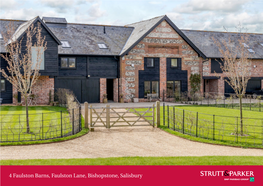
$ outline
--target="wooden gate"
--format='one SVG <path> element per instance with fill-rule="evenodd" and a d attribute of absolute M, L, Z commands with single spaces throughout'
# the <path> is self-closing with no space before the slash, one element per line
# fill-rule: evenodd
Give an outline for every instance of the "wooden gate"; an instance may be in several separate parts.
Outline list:
<path fill-rule="evenodd" d="M 105 107 L 93 107 L 90 104 L 89 108 L 89 112 L 90 128 L 103 127 L 109 128 L 114 127 L 118 127 L 139 126 L 150 126 L 154 127 L 155 118 L 154 116 L 155 106 L 149 107 L 131 108 L 127 108 L 111 107 L 108 105 Z"/>

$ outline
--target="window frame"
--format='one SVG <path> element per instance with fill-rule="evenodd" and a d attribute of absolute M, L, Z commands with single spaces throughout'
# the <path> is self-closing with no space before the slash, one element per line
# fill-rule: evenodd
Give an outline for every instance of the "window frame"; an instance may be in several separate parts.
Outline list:
<path fill-rule="evenodd" d="M 77 62 L 76 61 L 77 61 L 76 58 L 77 57 L 61 57 L 60 60 L 60 69 L 76 69 Z M 69 59 L 74 59 L 75 60 L 75 67 L 69 67 Z M 68 59 L 67 60 L 67 67 L 62 67 L 62 58 Z"/>
<path fill-rule="evenodd" d="M 170 67 L 176 69 L 178 68 L 178 59 L 180 58 L 170 58 L 171 62 L 170 60 Z M 172 60 L 175 59 L 176 59 L 177 65 L 176 66 L 172 66 Z"/>
<path fill-rule="evenodd" d="M 155 62 L 154 58 L 148 57 L 150 58 L 146 58 L 146 67 L 149 68 L 154 68 L 155 66 Z M 148 60 L 150 60 L 151 59 L 153 63 L 152 62 L 153 66 L 148 66 Z"/>
<path fill-rule="evenodd" d="M 1 85 L 0 93 L 1 92 L 6 92 L 6 80 L 5 79 L 1 79 L 0 83 Z M 4 87 L 3 85 L 4 89 L 5 90 L 2 90 L 2 80 L 4 83 Z"/>
<path fill-rule="evenodd" d="M 158 90 L 157 95 L 159 98 L 160 94 L 160 81 L 154 80 L 148 80 L 144 81 L 144 98 L 147 98 L 147 94 L 154 94 L 151 92 L 153 92 L 153 88 L 152 83 L 155 82 L 159 82 L 157 83 L 158 87 Z M 148 93 L 147 92 L 145 96 L 145 82 L 150 82 L 150 92 Z"/>
<path fill-rule="evenodd" d="M 166 97 L 168 98 L 173 98 L 174 98 L 175 90 L 175 82 L 179 82 L 180 84 L 180 90 L 179 94 L 181 94 L 182 90 L 182 81 L 180 80 L 167 80 L 166 82 Z M 173 85 L 172 88 L 172 96 L 169 95 L 169 97 L 168 96 L 168 92 L 167 85 L 168 83 L 167 82 L 173 82 L 172 85 Z"/>
<path fill-rule="evenodd" d="M 61 40 L 61 47 L 64 48 L 71 48 L 71 46 L 68 41 L 69 40 Z M 69 45 L 67 46 L 64 45 L 63 47 L 63 42 L 68 43 L 65 45 Z"/>

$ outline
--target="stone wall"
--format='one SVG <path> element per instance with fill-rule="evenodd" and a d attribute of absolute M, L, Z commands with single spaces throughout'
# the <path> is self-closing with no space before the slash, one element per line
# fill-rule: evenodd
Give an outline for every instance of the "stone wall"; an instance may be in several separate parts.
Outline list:
<path fill-rule="evenodd" d="M 144 70 L 144 57 L 158 57 L 160 60 L 160 95 L 162 99 L 163 93 L 163 89 L 166 93 L 166 58 L 182 58 L 182 70 L 188 70 L 188 80 L 189 80 L 191 73 L 202 73 L 202 58 L 199 58 L 197 53 L 189 46 L 169 24 L 165 20 L 159 25 L 150 33 L 136 46 L 130 51 L 128 55 L 123 56 L 120 60 L 120 84 L 121 86 L 119 90 L 122 95 L 123 93 L 125 102 L 130 102 L 133 97 L 139 98 L 139 89 L 138 85 L 139 81 L 139 77 L 138 76 L 139 70 Z M 190 83 L 188 82 L 188 91 L 190 89 Z"/>
<path fill-rule="evenodd" d="M 217 76 L 218 74 L 220 76 L 220 80 L 219 78 L 218 83 L 214 81 L 209 81 L 209 88 L 208 88 L 206 84 L 206 92 L 210 91 L 215 92 L 222 94 L 225 92 L 224 87 L 225 89 L 224 83 L 225 85 L 225 82 L 223 78 L 227 76 L 223 73 L 218 73 Z M 263 77 L 263 60 L 256 60 L 252 59 L 252 62 L 250 66 L 251 76 L 252 77 Z M 211 59 L 207 60 L 209 61 L 203 62 L 203 76 L 215 76 L 217 75 L 215 73 L 211 73 Z M 262 83 L 261 88 L 263 88 L 263 80 L 261 80 Z M 212 87 L 214 88 L 210 88 L 210 87 Z"/>

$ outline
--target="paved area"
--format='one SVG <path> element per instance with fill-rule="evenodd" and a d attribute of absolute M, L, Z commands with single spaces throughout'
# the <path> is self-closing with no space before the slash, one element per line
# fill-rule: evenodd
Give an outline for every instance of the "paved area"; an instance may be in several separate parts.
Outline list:
<path fill-rule="evenodd" d="M 102 128 L 96 128 L 94 132 L 91 132 L 79 138 L 72 140 L 63 142 L 48 144 L 21 146 L 4 146 L 0 147 L 0 159 L 4 160 L 9 159 L 58 159 L 81 158 L 116 157 L 139 156 L 150 156 L 154 157 L 161 156 L 263 156 L 263 150 L 257 149 L 245 149 L 207 144 L 196 142 L 194 142 L 180 138 L 165 132 L 157 128 L 153 128 L 152 126 L 142 126 L 144 127 L 135 126 L 133 127 L 114 127 L 110 129 Z M 145 107 L 153 103 L 138 103 L 131 107 Z M 111 107 L 126 107 L 126 104 L 110 103 Z M 103 104 L 96 104 L 97 107 L 103 107 Z M 133 104 L 127 104 L 127 106 L 131 106 Z"/>
<path fill-rule="evenodd" d="M 102 129 L 96 129 L 95 132 L 91 132 L 85 136 L 72 140 L 58 143 L 37 145 L 25 146 L 14 146 L 0 147 L 1 157 L 2 160 L 7 159 L 57 159 L 80 158 L 116 157 L 139 156 L 150 156 L 154 157 L 159 156 L 263 156 L 263 150 L 257 149 L 245 149 L 213 145 L 189 141 L 167 133 L 157 128 L 147 127 L 136 127 L 132 128 L 122 128 Z"/>

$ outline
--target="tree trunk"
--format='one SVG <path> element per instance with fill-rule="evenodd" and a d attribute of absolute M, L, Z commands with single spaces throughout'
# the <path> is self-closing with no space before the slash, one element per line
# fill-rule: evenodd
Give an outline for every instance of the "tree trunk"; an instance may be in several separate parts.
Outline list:
<path fill-rule="evenodd" d="M 27 96 L 25 96 L 26 110 L 26 117 L 27 129 L 27 133 L 30 133 L 29 121 L 28 114 L 28 101 Z"/>
<path fill-rule="evenodd" d="M 240 124 L 241 130 L 240 133 L 242 137 L 243 134 L 243 120 L 242 107 L 242 95 L 239 95 L 239 99 L 240 109 Z"/>

